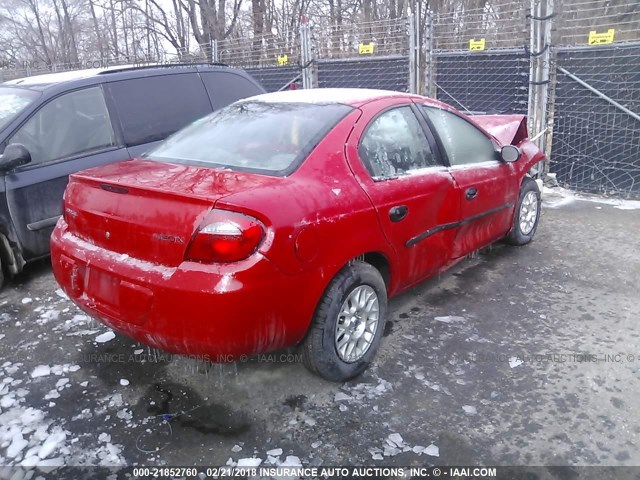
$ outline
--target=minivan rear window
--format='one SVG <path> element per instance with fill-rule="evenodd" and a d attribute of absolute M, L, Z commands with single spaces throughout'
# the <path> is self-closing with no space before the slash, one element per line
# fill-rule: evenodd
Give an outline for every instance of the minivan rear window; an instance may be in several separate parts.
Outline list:
<path fill-rule="evenodd" d="M 6 126 L 17 116 L 23 111 L 39 97 L 41 93 L 34 91 L 20 88 L 0 87 L 0 131 Z"/>
<path fill-rule="evenodd" d="M 144 157 L 150 160 L 270 174 L 285 175 L 293 171 L 337 122 L 354 109 L 349 106 L 340 104 L 270 103 L 250 100 L 231 105 L 197 121 L 168 139 Z"/>

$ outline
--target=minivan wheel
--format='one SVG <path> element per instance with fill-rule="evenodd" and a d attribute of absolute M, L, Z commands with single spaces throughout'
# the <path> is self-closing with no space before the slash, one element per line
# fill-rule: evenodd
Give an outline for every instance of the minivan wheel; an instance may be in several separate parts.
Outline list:
<path fill-rule="evenodd" d="M 345 381 L 362 373 L 372 361 L 379 347 L 383 334 L 387 302 L 386 287 L 380 272 L 368 263 L 356 261 L 342 269 L 331 282 L 319 304 L 311 326 L 301 346 L 303 362 L 309 370 L 328 380 L 338 382 Z"/>
<path fill-rule="evenodd" d="M 532 240 L 537 228 L 540 216 L 541 197 L 539 188 L 534 179 L 526 177 L 523 182 L 514 216 L 511 232 L 507 236 L 505 240 L 510 244 L 518 246 L 527 244 Z"/>

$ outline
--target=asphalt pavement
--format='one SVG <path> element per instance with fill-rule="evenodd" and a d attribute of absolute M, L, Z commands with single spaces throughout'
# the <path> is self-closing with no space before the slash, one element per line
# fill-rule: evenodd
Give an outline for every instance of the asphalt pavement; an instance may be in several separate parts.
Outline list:
<path fill-rule="evenodd" d="M 34 464 L 67 465 L 215 465 L 236 464 L 335 465 L 617 465 L 640 465 L 640 420 L 636 412 L 640 393 L 640 295 L 640 211 L 598 202 L 551 197 L 534 242 L 523 248 L 497 244 L 465 260 L 450 271 L 419 286 L 391 301 L 384 341 L 374 366 L 359 378 L 344 384 L 329 383 L 306 372 L 295 349 L 260 356 L 242 363 L 213 366 L 156 351 L 111 332 L 76 309 L 58 289 L 47 260 L 32 265 L 0 291 L 0 465 Z"/>

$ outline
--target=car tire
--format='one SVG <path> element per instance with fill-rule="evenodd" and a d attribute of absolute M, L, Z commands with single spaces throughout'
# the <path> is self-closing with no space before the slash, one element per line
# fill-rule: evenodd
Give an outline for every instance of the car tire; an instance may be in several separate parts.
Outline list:
<path fill-rule="evenodd" d="M 4 282 L 4 275 L 3 264 L 2 259 L 0 254 L 0 289 L 2 289 Z"/>
<path fill-rule="evenodd" d="M 514 214 L 512 229 L 505 239 L 507 243 L 517 246 L 528 244 L 533 238 L 536 232 L 540 217 L 541 209 L 541 194 L 537 182 L 532 178 L 526 177 L 523 182 Z"/>
<path fill-rule="evenodd" d="M 301 346 L 303 363 L 312 372 L 330 381 L 342 382 L 361 374 L 371 363 L 379 347 L 383 335 L 387 302 L 386 285 L 379 271 L 370 264 L 360 261 L 354 261 L 341 270 L 333 279 L 326 290 L 316 310 L 313 321 Z"/>

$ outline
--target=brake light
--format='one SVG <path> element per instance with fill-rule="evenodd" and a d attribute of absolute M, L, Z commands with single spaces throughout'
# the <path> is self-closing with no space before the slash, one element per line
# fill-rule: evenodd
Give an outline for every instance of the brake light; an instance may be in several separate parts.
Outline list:
<path fill-rule="evenodd" d="M 205 263 L 217 262 L 228 263 L 243 260 L 256 251 L 264 236 L 264 227 L 257 219 L 240 213 L 222 210 L 213 210 L 206 218 L 193 238 L 187 251 L 186 259 Z"/>

